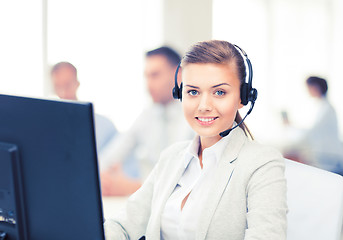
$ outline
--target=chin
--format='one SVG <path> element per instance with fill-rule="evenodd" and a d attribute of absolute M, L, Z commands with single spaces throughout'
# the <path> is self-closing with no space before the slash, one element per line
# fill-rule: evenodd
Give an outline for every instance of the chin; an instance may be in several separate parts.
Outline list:
<path fill-rule="evenodd" d="M 211 138 L 219 136 L 219 133 L 222 131 L 212 131 L 214 130 L 206 131 L 202 130 L 200 131 L 194 130 L 199 136 L 207 138 Z"/>

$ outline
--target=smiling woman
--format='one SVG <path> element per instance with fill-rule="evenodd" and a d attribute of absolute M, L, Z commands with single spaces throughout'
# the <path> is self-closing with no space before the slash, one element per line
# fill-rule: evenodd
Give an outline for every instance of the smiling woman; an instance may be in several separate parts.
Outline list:
<path fill-rule="evenodd" d="M 211 146 L 220 140 L 220 136 L 219 133 L 232 127 L 238 110 L 243 107 L 240 100 L 240 82 L 237 71 L 235 66 L 230 66 L 236 63 L 232 63 L 230 64 L 189 64 L 185 66 L 182 73 L 183 83 L 185 87 L 183 91 L 183 99 L 182 104 L 185 117 L 192 128 L 194 130 L 201 136 L 202 145 L 206 148 Z"/>
<path fill-rule="evenodd" d="M 287 210 L 286 197 L 286 183 L 284 175 L 284 161 L 280 153 L 273 149 L 259 144 L 248 138 L 249 133 L 245 125 L 241 125 L 238 110 L 247 104 L 244 91 L 246 74 L 244 59 L 234 45 L 225 41 L 213 40 L 194 44 L 183 58 L 181 63 L 182 71 L 182 85 L 174 87 L 173 96 L 182 100 L 184 115 L 190 125 L 198 135 L 190 142 L 184 142 L 173 145 L 164 151 L 153 171 L 140 189 L 129 198 L 126 210 L 116 217 L 105 222 L 106 239 L 138 239 L 143 236 L 149 239 L 230 239 L 234 240 L 263 239 L 267 240 L 286 239 L 286 214 Z M 254 102 L 257 94 L 248 94 L 250 101 Z M 222 137 L 221 133 L 230 127 L 229 134 Z M 250 72 L 248 82 L 252 82 Z"/>
<path fill-rule="evenodd" d="M 235 128 L 239 126 L 244 130 L 245 134 L 253 140 L 254 139 L 250 131 L 244 122 L 245 118 L 250 114 L 254 106 L 257 96 L 257 90 L 252 87 L 252 65 L 245 52 L 241 48 L 236 45 L 231 45 L 232 49 L 228 46 L 225 46 L 223 41 L 213 41 L 212 44 L 203 43 L 203 45 L 194 45 L 192 51 L 187 53 L 182 62 L 183 69 L 190 64 L 206 64 L 207 68 L 213 67 L 210 72 L 209 68 L 208 71 L 211 76 L 205 76 L 208 78 L 222 83 L 211 86 L 215 90 L 214 94 L 219 97 L 223 97 L 224 99 L 228 99 L 225 93 L 229 93 L 231 97 L 234 89 L 238 89 L 240 100 L 241 98 L 239 109 L 251 102 L 250 108 L 243 120 L 237 110 L 234 114 L 235 116 L 234 121 L 239 124 L 232 128 L 232 125 L 224 131 L 219 134 L 222 138 L 226 136 Z M 220 89 L 215 89 L 223 85 L 227 85 L 230 87 L 230 91 L 226 92 Z M 246 72 L 245 65 L 242 55 L 244 56 L 247 66 L 249 70 L 248 77 Z M 223 71 L 219 70 L 220 67 L 223 67 Z M 246 77 L 248 79 L 247 84 L 245 81 Z M 234 79 L 238 80 L 234 84 Z M 193 95 L 195 93 L 191 92 L 189 93 Z M 182 90 L 182 84 L 181 86 L 180 93 Z M 218 71 L 214 70 L 216 67 Z M 178 97 L 181 98 L 182 94 Z M 183 70 L 186 71 L 187 68 Z M 225 42 L 229 44 L 231 43 Z"/>

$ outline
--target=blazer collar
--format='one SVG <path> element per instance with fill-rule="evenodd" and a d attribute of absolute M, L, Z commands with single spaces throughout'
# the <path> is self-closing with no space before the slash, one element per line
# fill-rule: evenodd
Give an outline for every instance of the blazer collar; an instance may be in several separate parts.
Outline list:
<path fill-rule="evenodd" d="M 239 127 L 230 132 L 229 136 L 228 142 L 227 140 L 227 145 L 221 157 L 222 162 L 223 161 L 229 161 L 231 164 L 237 158 L 240 151 L 242 147 L 247 140 L 247 138 L 243 130 Z"/>
<path fill-rule="evenodd" d="M 234 169 L 234 161 L 237 157 L 241 148 L 246 140 L 246 137 L 244 133 L 239 127 L 231 131 L 227 146 L 224 150 L 214 174 L 213 187 L 210 192 L 202 213 L 200 217 L 199 222 L 196 240 L 202 240 L 206 238 L 207 231 L 214 213 L 225 189 L 228 184 Z M 160 236 L 160 231 L 161 215 L 167 201 L 184 172 L 184 157 L 187 150 L 186 148 L 177 154 L 169 157 L 175 163 L 175 167 L 171 167 L 162 181 L 165 187 L 159 194 L 159 201 L 156 202 L 156 218 L 149 220 L 153 222 L 152 227 L 149 231 L 153 232 L 153 236 Z"/>
<path fill-rule="evenodd" d="M 202 212 L 200 216 L 198 226 L 196 240 L 205 240 L 207 232 L 213 216 L 224 192 L 229 183 L 235 167 L 235 162 L 242 147 L 247 139 L 242 129 L 236 128 L 230 133 L 231 135 L 229 139 L 228 138 L 228 143 L 222 155 L 212 181 L 212 185 L 214 186 L 210 191 Z"/>
<path fill-rule="evenodd" d="M 155 204 L 156 210 L 156 218 L 149 220 L 154 222 L 155 223 L 151 224 L 152 227 L 151 232 L 153 232 L 153 236 L 160 236 L 160 233 L 161 215 L 163 211 L 167 201 L 185 170 L 184 166 L 184 157 L 186 150 L 184 149 L 175 155 L 173 155 L 169 156 L 170 160 L 172 160 L 168 162 L 172 162 L 175 166 L 173 166 L 168 169 L 168 173 L 164 176 L 162 177 L 164 178 L 159 181 L 164 183 L 159 193 L 158 200 Z"/>

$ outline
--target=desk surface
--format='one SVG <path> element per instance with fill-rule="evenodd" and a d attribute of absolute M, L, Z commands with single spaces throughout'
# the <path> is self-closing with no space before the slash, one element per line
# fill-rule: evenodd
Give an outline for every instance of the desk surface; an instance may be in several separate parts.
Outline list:
<path fill-rule="evenodd" d="M 109 218 L 114 215 L 121 209 L 125 207 L 126 202 L 128 198 L 128 196 L 124 196 L 126 197 L 102 197 L 103 206 L 104 218 Z"/>

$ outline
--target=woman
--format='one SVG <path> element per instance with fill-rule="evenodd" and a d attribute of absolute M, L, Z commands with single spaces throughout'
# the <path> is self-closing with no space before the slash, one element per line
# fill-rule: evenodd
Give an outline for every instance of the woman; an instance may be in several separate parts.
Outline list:
<path fill-rule="evenodd" d="M 229 42 L 212 40 L 198 43 L 191 47 L 181 62 L 182 72 L 182 104 L 186 120 L 198 135 L 192 142 L 184 142 L 171 146 L 162 153 L 159 161 L 142 187 L 128 199 L 126 209 L 116 218 L 105 222 L 106 239 L 138 239 L 145 235 L 147 239 L 228 239 L 232 240 L 253 239 L 286 239 L 286 184 L 284 176 L 284 162 L 282 156 L 276 151 L 250 140 L 248 136 L 252 137 L 246 126 L 242 124 L 231 131 L 228 136 L 222 138 L 219 134 L 226 130 L 234 127 L 241 119 L 238 110 L 242 108 L 240 87 L 245 83 L 246 72 L 243 58 L 238 50 Z"/>

